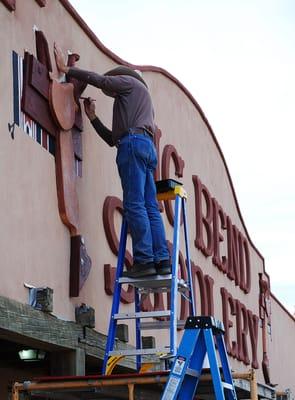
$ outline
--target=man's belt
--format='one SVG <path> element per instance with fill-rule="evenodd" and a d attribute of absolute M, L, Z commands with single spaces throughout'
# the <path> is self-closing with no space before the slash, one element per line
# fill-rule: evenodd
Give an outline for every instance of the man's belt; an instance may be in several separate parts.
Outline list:
<path fill-rule="evenodd" d="M 121 135 L 119 140 L 120 140 L 124 137 L 125 137 L 130 134 L 146 134 L 150 136 L 153 140 L 153 133 L 145 128 L 129 128 L 128 131 L 125 132 Z"/>
<path fill-rule="evenodd" d="M 146 133 L 153 138 L 153 133 L 149 130 L 146 128 L 130 128 L 130 132 L 128 133 L 135 134 L 144 134 Z"/>

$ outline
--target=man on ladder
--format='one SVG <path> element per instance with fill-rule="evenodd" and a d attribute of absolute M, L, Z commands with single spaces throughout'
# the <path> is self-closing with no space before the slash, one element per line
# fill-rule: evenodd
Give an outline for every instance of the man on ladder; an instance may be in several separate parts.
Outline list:
<path fill-rule="evenodd" d="M 123 275 L 127 277 L 136 278 L 160 274 L 171 274 L 171 266 L 163 222 L 158 207 L 156 196 L 156 189 L 153 174 L 157 164 L 157 153 L 152 139 L 156 128 L 154 121 L 154 111 L 147 85 L 138 72 L 124 66 L 120 66 L 102 75 L 72 67 L 67 67 L 61 50 L 56 44 L 54 49 L 57 66 L 60 72 L 64 73 L 68 76 L 87 83 L 101 89 L 105 94 L 114 98 L 113 113 L 113 125 L 111 130 L 104 126 L 95 113 L 95 102 L 90 98 L 84 100 L 85 112 L 99 136 L 110 146 L 117 146 L 118 150 L 116 160 L 123 190 L 123 202 L 124 214 L 132 237 L 133 253 L 133 267 Z"/>
<path fill-rule="evenodd" d="M 58 69 L 68 76 L 90 84 L 102 90 L 105 94 L 114 98 L 112 131 L 105 127 L 96 115 L 94 101 L 89 98 L 84 100 L 85 111 L 94 128 L 102 139 L 111 146 L 117 145 L 118 150 L 116 160 L 123 190 L 123 202 L 125 223 L 123 224 L 125 235 L 124 243 L 120 243 L 122 260 L 117 263 L 123 269 L 123 255 L 125 251 L 127 230 L 128 225 L 132 238 L 134 263 L 131 269 L 123 274 L 123 278 L 119 278 L 121 271 L 117 271 L 116 283 L 118 287 L 113 298 L 112 315 L 110 324 L 103 369 L 105 374 L 108 359 L 113 350 L 117 318 L 131 318 L 128 314 L 118 315 L 121 281 L 125 278 L 138 279 L 156 275 L 172 275 L 171 290 L 171 310 L 165 311 L 163 315 L 170 315 L 170 354 L 176 355 L 177 308 L 176 303 L 178 284 L 177 276 L 180 212 L 180 205 L 183 212 L 189 282 L 191 317 L 187 320 L 185 333 L 163 394 L 162 400 L 192 399 L 198 384 L 206 352 L 208 352 L 216 399 L 224 400 L 224 390 L 228 391 L 230 400 L 237 400 L 222 337 L 223 329 L 210 317 L 194 317 L 195 310 L 188 243 L 186 215 L 184 206 L 186 194 L 177 186 L 172 191 L 176 200 L 176 222 L 173 241 L 173 268 L 171 269 L 170 257 L 167 245 L 163 222 L 159 210 L 153 173 L 157 164 L 157 156 L 153 141 L 153 135 L 155 131 L 154 112 L 150 95 L 146 83 L 137 72 L 127 67 L 120 66 L 102 75 L 72 67 L 66 66 L 61 49 L 55 45 L 55 56 Z M 134 353 L 137 357 L 139 366 L 142 352 L 140 346 L 140 321 L 144 314 L 140 312 L 140 306 L 137 298 L 136 311 L 131 317 L 136 320 L 136 334 L 137 348 Z M 225 382 L 221 381 L 215 350 L 213 334 L 217 335 L 217 345 L 221 358 Z M 147 317 L 159 316 L 158 312 L 147 312 Z M 138 289 L 135 282 L 136 296 L 138 298 Z"/>

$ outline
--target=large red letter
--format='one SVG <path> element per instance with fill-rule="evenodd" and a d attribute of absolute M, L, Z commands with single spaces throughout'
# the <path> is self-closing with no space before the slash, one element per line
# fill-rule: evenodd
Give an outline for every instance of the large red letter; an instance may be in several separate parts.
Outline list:
<path fill-rule="evenodd" d="M 213 207 L 213 233 L 214 241 L 213 239 L 214 245 L 213 262 L 223 273 L 227 273 L 227 256 L 220 256 L 220 242 L 224 242 L 224 236 L 220 232 L 220 228 L 225 231 L 226 227 L 226 216 L 222 209 L 215 198 L 212 199 Z"/>
<path fill-rule="evenodd" d="M 192 177 L 195 191 L 195 209 L 196 231 L 195 246 L 202 251 L 203 254 L 207 257 L 213 254 L 213 233 L 211 225 L 213 218 L 213 210 L 211 197 L 209 191 L 206 186 L 202 184 L 200 180 L 197 176 L 193 175 Z M 203 198 L 205 203 L 205 213 L 203 213 L 203 209 L 202 202 Z M 206 245 L 203 236 L 204 229 L 205 227 L 206 235 Z"/>
<path fill-rule="evenodd" d="M 178 154 L 177 149 L 172 145 L 170 144 L 165 146 L 163 151 L 162 158 L 162 179 L 164 180 L 170 178 L 170 166 L 171 158 L 174 162 L 175 168 L 175 175 L 179 177 L 183 177 L 184 162 L 182 158 Z M 172 227 L 174 224 L 174 214 L 172 205 L 171 200 L 164 201 L 167 218 Z"/>
<path fill-rule="evenodd" d="M 103 208 L 103 220 L 104 228 L 107 240 L 110 247 L 113 253 L 118 256 L 119 245 L 119 241 L 116 234 L 114 220 L 115 212 L 117 211 L 122 214 L 123 207 L 121 200 L 116 197 L 112 196 L 108 196 L 105 200 Z M 108 295 L 112 295 L 114 290 L 114 286 L 115 270 L 110 264 L 105 264 L 104 268 L 105 290 Z M 121 301 L 124 303 L 132 303 L 134 300 L 134 292 L 133 288 L 130 284 L 126 292 L 123 288 L 121 294 Z M 125 262 L 127 267 L 131 267 L 132 263 L 132 257 L 130 253 L 126 250 L 125 258 Z"/>

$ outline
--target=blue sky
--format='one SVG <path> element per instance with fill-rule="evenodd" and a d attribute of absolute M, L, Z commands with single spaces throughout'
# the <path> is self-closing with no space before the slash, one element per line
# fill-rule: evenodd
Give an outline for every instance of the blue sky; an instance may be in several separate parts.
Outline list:
<path fill-rule="evenodd" d="M 265 258 L 266 268 L 271 277 L 272 291 L 293 314 L 295 307 L 295 265 L 293 251 L 295 244 L 294 224 L 295 220 L 295 168 L 294 164 L 295 130 L 294 112 L 295 92 L 295 2 L 291 0 L 181 0 L 69 0 L 106 47 L 125 60 L 138 65 L 150 64 L 163 67 L 180 80 L 189 90 L 200 104 L 212 127 L 226 159 L 234 185 L 245 224 L 253 242 Z"/>

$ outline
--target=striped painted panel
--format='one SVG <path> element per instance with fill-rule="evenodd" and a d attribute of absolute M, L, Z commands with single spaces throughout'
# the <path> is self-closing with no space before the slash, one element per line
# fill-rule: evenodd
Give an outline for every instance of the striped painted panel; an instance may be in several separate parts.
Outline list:
<path fill-rule="evenodd" d="M 54 138 L 45 131 L 39 124 L 34 121 L 27 115 L 21 110 L 21 102 L 23 83 L 23 58 L 14 51 L 12 53 L 13 83 L 13 105 L 14 123 L 17 125 L 27 134 L 34 140 L 39 143 L 42 147 L 48 151 L 54 156 L 55 154 L 55 142 Z"/>

